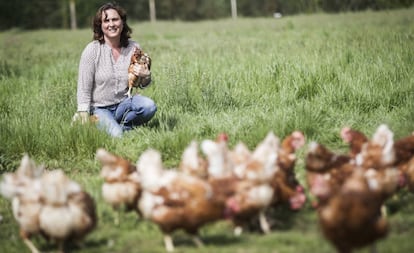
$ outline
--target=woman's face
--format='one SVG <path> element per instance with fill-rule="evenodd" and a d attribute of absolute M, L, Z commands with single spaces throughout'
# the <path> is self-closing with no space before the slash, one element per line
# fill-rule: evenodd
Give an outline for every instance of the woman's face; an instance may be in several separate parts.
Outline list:
<path fill-rule="evenodd" d="M 123 27 L 123 23 L 121 18 L 117 11 L 113 9 L 109 9 L 102 12 L 102 21 L 101 28 L 103 32 L 105 38 L 109 39 L 113 39 L 116 38 L 120 39 L 121 34 Z"/>

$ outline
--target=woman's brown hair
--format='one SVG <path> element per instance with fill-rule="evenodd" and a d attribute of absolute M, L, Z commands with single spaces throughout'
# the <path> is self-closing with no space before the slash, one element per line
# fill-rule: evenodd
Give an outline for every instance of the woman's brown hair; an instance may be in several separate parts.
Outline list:
<path fill-rule="evenodd" d="M 120 41 L 121 47 L 127 47 L 129 42 L 129 38 L 131 37 L 132 29 L 128 26 L 127 21 L 127 15 L 125 10 L 117 4 L 115 3 L 106 3 L 99 8 L 94 18 L 93 23 L 93 33 L 94 31 L 93 38 L 94 40 L 98 40 L 102 45 L 104 42 L 104 35 L 101 27 L 102 23 L 102 16 L 106 10 L 110 9 L 114 9 L 120 16 L 123 23 L 123 29 L 121 33 L 121 36 Z"/>

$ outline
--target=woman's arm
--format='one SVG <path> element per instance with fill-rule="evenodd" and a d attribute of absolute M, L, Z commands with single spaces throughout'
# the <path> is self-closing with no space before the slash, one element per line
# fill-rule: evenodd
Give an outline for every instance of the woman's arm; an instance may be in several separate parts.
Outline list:
<path fill-rule="evenodd" d="M 96 54 L 97 47 L 95 47 L 93 43 L 89 43 L 83 51 L 80 59 L 78 75 L 77 96 L 77 111 L 84 111 L 89 112 L 91 103 L 93 86 L 94 82 L 95 68 L 95 63 L 97 52 Z"/>

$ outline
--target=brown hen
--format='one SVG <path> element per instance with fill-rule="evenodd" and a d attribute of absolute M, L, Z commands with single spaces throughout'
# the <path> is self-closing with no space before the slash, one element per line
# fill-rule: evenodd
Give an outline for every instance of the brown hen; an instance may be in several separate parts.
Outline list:
<path fill-rule="evenodd" d="M 137 66 L 141 68 L 147 69 L 149 72 L 151 68 L 151 59 L 148 54 L 143 52 L 140 48 L 136 47 L 135 47 L 134 51 L 131 57 L 131 60 L 130 65 L 128 69 L 128 91 L 126 95 L 128 95 L 128 97 L 131 97 L 131 92 L 134 87 L 138 87 L 142 89 L 149 85 L 151 81 L 151 79 L 150 75 L 142 76 L 138 76 L 134 74 L 134 70 Z"/>

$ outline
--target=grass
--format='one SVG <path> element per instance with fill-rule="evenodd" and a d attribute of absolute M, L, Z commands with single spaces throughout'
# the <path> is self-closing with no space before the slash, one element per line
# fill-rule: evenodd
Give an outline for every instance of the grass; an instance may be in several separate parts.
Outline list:
<path fill-rule="evenodd" d="M 101 200 L 100 191 L 99 165 L 94 158 L 96 149 L 102 146 L 135 162 L 141 152 L 150 147 L 160 150 L 166 167 L 177 166 L 184 147 L 193 139 L 214 138 L 217 133 L 224 131 L 230 135 L 230 146 L 242 139 L 251 149 L 271 130 L 282 138 L 297 129 L 304 132 L 308 141 L 315 140 L 339 151 L 346 148 L 339 138 L 339 130 L 347 124 L 371 135 L 380 123 L 387 123 L 398 138 L 413 132 L 414 114 L 414 8 L 394 11 L 306 15 L 301 15 L 276 19 L 267 18 L 207 21 L 192 23 L 174 22 L 140 23 L 132 24 L 133 36 L 153 58 L 153 86 L 141 92 L 155 100 L 159 109 L 154 119 L 146 126 L 127 133 L 122 139 L 112 139 L 92 126 L 70 126 L 70 120 L 76 109 L 76 87 L 78 62 L 82 50 L 93 36 L 89 29 L 73 31 L 59 30 L 41 30 L 29 32 L 11 30 L 0 33 L 0 173 L 15 170 L 24 152 L 49 168 L 61 168 L 93 195 L 98 204 L 99 225 L 87 239 L 83 248 L 74 248 L 73 252 L 163 252 L 162 238 L 157 227 L 146 221 L 137 220 L 136 215 L 122 213 L 120 226 L 114 226 L 113 220 L 115 213 Z M 202 236 L 206 243 L 206 248 L 196 249 L 187 236 L 180 232 L 174 234 L 178 252 L 280 252 L 332 252 L 333 248 L 320 236 L 314 211 L 308 207 L 298 213 L 278 213 L 274 232 L 266 236 L 253 232 L 244 234 L 239 238 L 232 235 L 231 228 L 226 222 L 212 224 L 202 229 Z M 414 234 L 413 195 L 403 194 L 389 205 L 392 230 L 388 238 L 379 244 L 379 252 L 410 252 L 414 245 L 411 239 Z M 12 217 L 10 203 L 0 197 L 0 214 L 4 217 L 0 224 L 0 252 L 28 252 L 18 235 L 18 229 Z M 300 181 L 304 178 L 303 155 L 305 151 L 301 150 L 297 167 Z M 44 252 L 54 248 L 40 239 L 34 240 Z"/>

